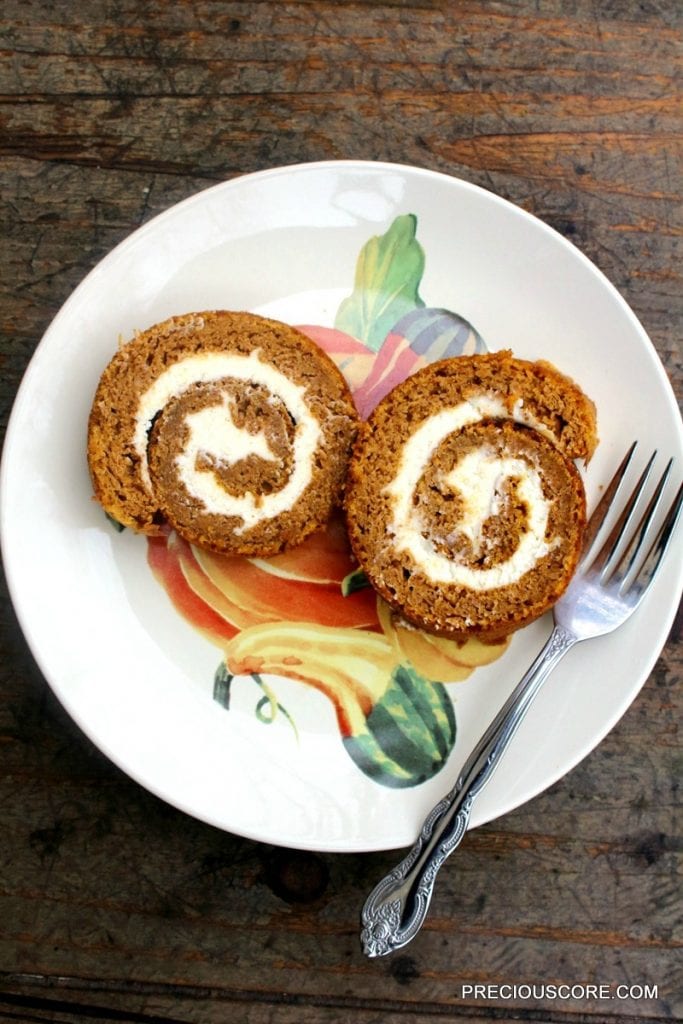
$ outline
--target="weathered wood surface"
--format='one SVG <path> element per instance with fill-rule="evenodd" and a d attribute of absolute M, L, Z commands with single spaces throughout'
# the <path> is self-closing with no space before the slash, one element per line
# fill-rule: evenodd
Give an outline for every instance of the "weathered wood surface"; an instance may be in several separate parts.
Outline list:
<path fill-rule="evenodd" d="M 441 170 L 491 188 L 558 228 L 603 269 L 641 319 L 681 395 L 681 7 L 672 0 L 519 0 L 515 2 L 170 2 L 4 0 L 1 77 L 1 413 L 4 426 L 17 385 L 43 330 L 82 276 L 130 230 L 199 188 L 249 170 L 314 159 L 356 157 L 406 162 Z M 471 833 L 440 881 L 429 922 L 407 952 L 382 963 L 365 961 L 358 946 L 358 909 L 370 885 L 394 862 L 394 854 L 336 856 L 285 851 L 224 834 L 175 812 L 128 780 L 91 746 L 59 706 L 32 662 L 5 596 L 0 661 L 0 1021 L 295 1022 L 517 1019 L 582 1022 L 680 1018 L 683 1013 L 681 878 L 681 629 L 676 630 L 639 698 L 603 744 L 552 790 L 505 818 Z M 463 998 L 463 983 L 657 985 L 656 996 L 622 999 Z"/>

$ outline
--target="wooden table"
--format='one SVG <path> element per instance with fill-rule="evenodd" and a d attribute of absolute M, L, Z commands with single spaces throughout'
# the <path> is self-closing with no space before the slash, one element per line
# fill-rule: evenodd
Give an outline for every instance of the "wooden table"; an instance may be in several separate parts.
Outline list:
<path fill-rule="evenodd" d="M 84 274 L 134 228 L 202 187 L 262 167 L 327 158 L 365 158 L 410 163 L 446 172 L 491 189 L 543 219 L 570 239 L 607 274 L 640 318 L 681 395 L 681 20 L 682 8 L 672 0 L 565 0 L 294 2 L 4 0 L 2 36 L 2 314 L 0 326 L 3 426 L 21 376 L 46 326 Z M 327 855 L 289 851 L 221 833 L 166 806 L 120 773 L 73 725 L 34 666 L 5 595 L 3 603 L 0 724 L 0 1020 L 35 1022 L 379 1022 L 496 1019 L 583 1022 L 678 1019 L 683 1015 L 680 780 L 681 636 L 675 631 L 637 701 L 598 749 L 552 789 L 514 813 L 470 833 L 440 882 L 427 927 L 406 951 L 382 962 L 363 959 L 358 943 L 358 912 L 367 890 L 395 860 L 395 854 Z M 519 985 L 577 985 L 567 998 L 540 998 Z M 596 986 L 627 986 L 620 998 L 596 998 Z"/>

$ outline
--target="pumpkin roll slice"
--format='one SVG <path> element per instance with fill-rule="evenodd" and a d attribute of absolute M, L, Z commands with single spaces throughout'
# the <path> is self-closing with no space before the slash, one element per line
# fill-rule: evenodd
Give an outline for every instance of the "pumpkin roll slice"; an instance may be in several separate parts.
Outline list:
<path fill-rule="evenodd" d="M 345 380 L 327 355 L 300 332 L 284 324 L 251 314 L 216 311 L 177 316 L 145 331 L 120 348 L 101 377 L 89 421 L 88 458 L 96 498 L 115 520 L 143 533 L 156 534 L 168 524 L 187 540 L 215 551 L 265 557 L 295 545 L 326 522 L 341 498 L 349 455 L 359 419 Z"/>
<path fill-rule="evenodd" d="M 398 386 L 380 404 L 361 430 L 350 465 L 345 502 L 349 535 L 354 553 L 374 588 L 409 622 L 431 633 L 461 639 L 476 636 L 487 641 L 500 639 L 546 612 L 566 589 L 578 562 L 586 516 L 583 484 L 572 458 L 590 458 L 596 442 L 594 407 L 575 384 L 550 366 L 524 363 L 505 353 L 491 356 L 460 357 L 424 368 Z"/>

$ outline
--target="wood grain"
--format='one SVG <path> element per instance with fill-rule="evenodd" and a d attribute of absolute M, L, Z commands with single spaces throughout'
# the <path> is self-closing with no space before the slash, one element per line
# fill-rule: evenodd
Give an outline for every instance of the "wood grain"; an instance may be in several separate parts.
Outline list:
<path fill-rule="evenodd" d="M 681 8 L 665 0 L 362 3 L 93 0 L 89 3 L 4 0 L 0 73 L 0 366 L 0 418 L 4 426 L 23 372 L 46 326 L 84 274 L 134 228 L 199 189 L 249 170 L 316 159 L 365 158 L 416 164 L 458 176 L 493 190 L 552 224 L 597 264 L 624 295 L 652 339 L 679 397 L 683 392 L 681 350 Z M 329 855 L 282 850 L 217 831 L 180 814 L 131 782 L 89 743 L 57 703 L 32 660 L 4 592 L 0 649 L 0 1021 L 286 1022 L 512 1020 L 602 1022 L 679 1019 L 683 1013 L 681 881 L 681 659 L 680 622 L 638 699 L 600 747 L 552 789 L 513 813 L 470 834 L 440 882 L 425 929 L 406 952 L 379 964 L 363 959 L 358 944 L 358 911 L 368 889 L 395 860 L 395 854 Z M 461 986 L 475 984 L 657 985 L 657 996 L 639 999 L 473 999 Z"/>

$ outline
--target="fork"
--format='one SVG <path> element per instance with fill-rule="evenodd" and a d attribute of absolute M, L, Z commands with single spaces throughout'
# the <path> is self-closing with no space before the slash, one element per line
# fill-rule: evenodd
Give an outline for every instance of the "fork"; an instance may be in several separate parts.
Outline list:
<path fill-rule="evenodd" d="M 425 921 L 439 868 L 459 844 L 467 830 L 473 802 L 494 773 L 511 740 L 539 690 L 559 661 L 577 642 L 612 632 L 629 618 L 645 596 L 659 568 L 681 512 L 683 489 L 682 484 L 659 529 L 654 523 L 673 460 L 668 463 L 642 513 L 645 489 L 657 452 L 652 455 L 611 528 L 607 521 L 620 496 L 636 445 L 635 441 L 624 457 L 587 525 L 579 565 L 571 583 L 553 609 L 554 626 L 547 642 L 480 739 L 462 769 L 454 787 L 428 814 L 416 843 L 401 863 L 378 883 L 367 898 L 362 911 L 361 945 L 367 957 L 383 956 L 410 943 Z M 592 555 L 603 527 L 610 532 L 596 554 Z"/>

